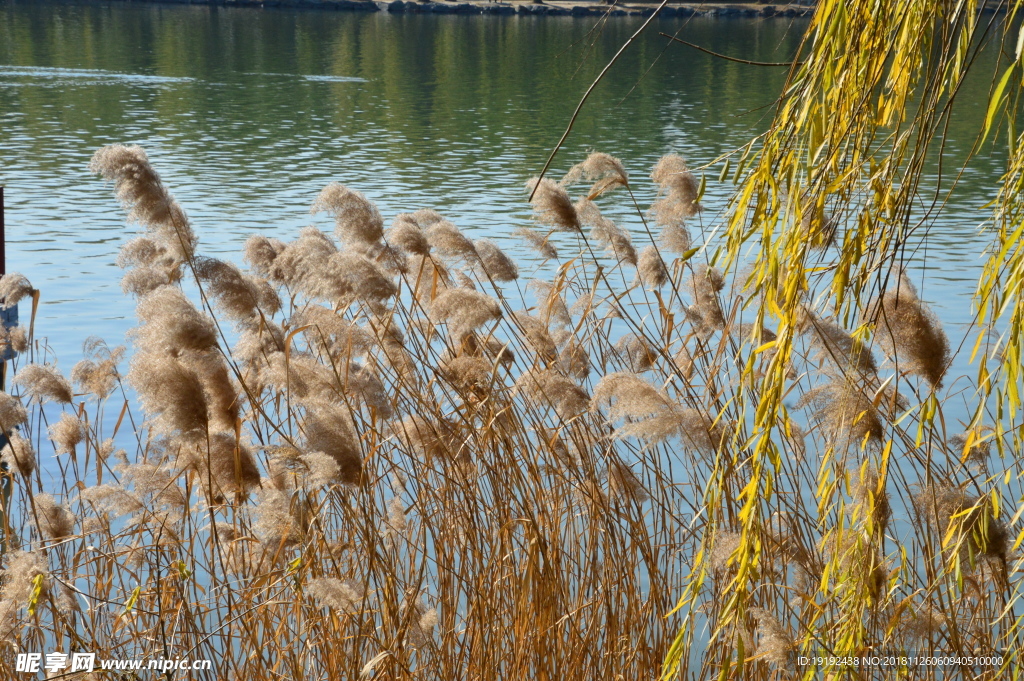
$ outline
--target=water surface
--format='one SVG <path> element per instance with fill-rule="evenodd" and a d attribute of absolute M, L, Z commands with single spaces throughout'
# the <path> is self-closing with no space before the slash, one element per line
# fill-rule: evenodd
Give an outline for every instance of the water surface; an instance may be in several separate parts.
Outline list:
<path fill-rule="evenodd" d="M 253 231 L 288 239 L 311 221 L 329 230 L 328 219 L 307 212 L 316 193 L 328 182 L 339 181 L 368 194 L 386 215 L 427 207 L 436 208 L 474 236 L 488 235 L 518 253 L 512 230 L 531 221 L 522 183 L 540 170 L 585 89 L 641 20 L 619 17 L 604 24 L 593 18 L 399 15 L 111 3 L 82 5 L 41 3 L 0 6 L 0 180 L 7 188 L 8 270 L 24 272 L 43 295 L 37 334 L 46 335 L 66 370 L 80 355 L 81 340 L 95 333 L 117 344 L 133 322 L 134 301 L 121 293 L 115 253 L 137 230 L 126 225 L 109 187 L 86 170 L 95 149 L 113 142 L 141 144 L 191 217 L 204 253 L 239 260 L 240 245 Z M 621 157 L 637 182 L 641 205 L 654 197 L 644 178 L 660 154 L 678 152 L 700 167 L 764 129 L 787 69 L 750 66 L 720 60 L 657 36 L 662 30 L 721 53 L 758 61 L 785 61 L 796 50 L 805 19 L 677 19 L 658 20 L 600 83 L 553 168 L 560 173 L 594 149 Z M 929 227 L 925 297 L 932 301 L 957 345 L 957 327 L 969 319 L 969 304 L 985 240 L 974 232 L 997 185 L 1004 156 L 988 151 L 975 161 L 947 209 Z M 978 76 L 965 88 L 946 143 L 946 159 L 952 168 L 974 141 L 984 115 L 989 80 Z M 733 185 L 717 183 L 718 168 L 710 169 L 704 221 L 714 221 Z M 609 214 L 640 227 L 622 200 Z M 991 49 L 978 63 L 981 74 L 991 73 L 995 54 Z"/>

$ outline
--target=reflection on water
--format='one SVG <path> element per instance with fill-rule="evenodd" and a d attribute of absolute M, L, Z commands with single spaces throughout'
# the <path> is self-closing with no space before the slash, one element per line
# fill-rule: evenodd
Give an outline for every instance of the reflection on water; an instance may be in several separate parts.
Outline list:
<path fill-rule="evenodd" d="M 204 252 L 238 259 L 241 242 L 255 230 L 288 239 L 312 220 L 307 208 L 322 185 L 337 180 L 360 190 L 376 201 L 384 214 L 434 207 L 475 236 L 486 234 L 516 252 L 511 231 L 530 220 L 522 183 L 541 168 L 586 87 L 637 25 L 634 19 L 619 19 L 595 29 L 596 19 L 323 13 L 115 3 L 111 5 L 6 4 L 0 12 L 0 178 L 7 187 L 9 269 L 24 272 L 44 294 L 38 326 L 67 365 L 78 357 L 82 338 L 95 333 L 117 342 L 132 322 L 133 301 L 121 295 L 116 250 L 131 234 L 107 187 L 86 171 L 92 151 L 111 142 L 141 143 L 192 218 Z M 731 20 L 692 18 L 659 21 L 621 60 L 596 90 L 554 168 L 560 172 L 594 148 L 621 157 L 636 179 L 642 206 L 654 197 L 643 179 L 659 155 L 674 150 L 699 166 L 744 143 L 766 125 L 787 70 L 748 66 L 720 60 L 657 37 L 662 30 L 728 55 L 775 62 L 791 57 L 805 24 L 800 20 Z M 988 152 L 975 160 L 946 210 L 928 227 L 928 241 L 914 252 L 932 268 L 922 292 L 948 324 L 955 345 L 958 325 L 967 321 L 984 238 L 975 232 L 998 182 L 1004 156 Z M 949 178 L 973 142 L 984 114 L 989 80 L 981 76 L 967 83 L 943 153 Z M 723 211 L 731 184 L 717 182 L 718 167 L 709 169 L 704 226 Z M 639 221 L 622 203 L 607 214 L 639 229 Z M 977 69 L 991 74 L 995 50 L 988 50 Z"/>

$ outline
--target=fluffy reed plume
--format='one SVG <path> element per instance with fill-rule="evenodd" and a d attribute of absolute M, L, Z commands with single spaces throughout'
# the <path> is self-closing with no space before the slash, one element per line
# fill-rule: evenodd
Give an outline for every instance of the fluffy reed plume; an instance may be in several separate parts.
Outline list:
<path fill-rule="evenodd" d="M 598 197 L 604 193 L 619 187 L 628 187 L 628 175 L 621 161 L 608 154 L 600 152 L 592 152 L 583 162 L 573 166 L 559 184 L 568 186 L 584 179 L 594 182 L 587 197 L 589 201 Z"/>
<path fill-rule="evenodd" d="M 726 570 L 731 560 L 741 544 L 742 536 L 738 533 L 720 530 L 713 534 L 712 548 L 708 556 L 708 563 L 711 568 L 715 570 Z"/>
<path fill-rule="evenodd" d="M 120 247 L 116 263 L 121 269 L 136 267 L 152 266 L 168 259 L 168 253 L 166 247 L 150 237 L 138 236 L 126 242 Z"/>
<path fill-rule="evenodd" d="M 920 606 L 918 607 L 909 607 L 904 610 L 900 623 L 899 628 L 903 635 L 912 641 L 919 641 L 930 640 L 947 626 L 947 618 L 941 612 L 930 606 Z"/>
<path fill-rule="evenodd" d="M 34 472 L 37 466 L 37 459 L 36 454 L 29 440 L 16 433 L 8 433 L 7 442 L 0 451 L 0 460 L 12 470 L 27 478 Z"/>
<path fill-rule="evenodd" d="M 798 321 L 798 327 L 802 332 L 811 334 L 813 346 L 818 350 L 818 358 L 827 360 L 841 371 L 855 370 L 862 376 L 868 377 L 876 375 L 877 368 L 874 358 L 869 348 L 863 343 L 849 334 L 833 320 L 823 319 L 806 309 L 802 309 Z"/>
<path fill-rule="evenodd" d="M 671 279 L 669 271 L 656 246 L 651 245 L 646 247 L 641 252 L 637 264 L 637 281 L 650 290 L 656 290 L 667 284 Z"/>
<path fill-rule="evenodd" d="M 60 504 L 49 494 L 39 494 L 34 497 L 37 528 L 43 537 L 50 539 L 59 539 L 73 535 L 76 518 L 65 506 Z"/>
<path fill-rule="evenodd" d="M 394 219 L 391 227 L 385 232 L 384 237 L 388 243 L 410 254 L 427 255 L 431 247 L 423 230 L 410 214 L 400 214 Z"/>
<path fill-rule="evenodd" d="M 433 646 L 433 633 L 438 621 L 438 614 L 436 608 L 428 608 L 425 602 L 421 599 L 416 599 L 414 593 L 407 593 L 402 609 L 408 613 L 402 618 L 412 624 L 406 629 L 407 643 L 417 649 Z"/>
<path fill-rule="evenodd" d="M 608 478 L 609 492 L 613 498 L 636 503 L 642 503 L 650 499 L 650 495 L 632 469 L 616 458 L 612 458 L 609 462 L 608 469 Z"/>
<path fill-rule="evenodd" d="M 651 207 L 658 225 L 680 225 L 684 220 L 697 214 L 702 209 L 698 201 L 699 183 L 681 156 L 670 154 L 662 157 L 653 168 L 651 175 L 652 180 L 659 185 L 661 198 Z"/>
<path fill-rule="evenodd" d="M 308 285 L 305 291 L 309 296 L 333 302 L 338 308 L 344 309 L 357 301 L 380 305 L 386 300 L 396 295 L 398 291 L 397 286 L 387 272 L 377 263 L 363 255 L 344 252 L 332 254 L 316 273 L 310 276 Z"/>
<path fill-rule="evenodd" d="M 757 621 L 757 633 L 758 639 L 755 653 L 758 657 L 775 664 L 782 668 L 788 668 L 792 666 L 792 657 L 794 650 L 794 642 L 790 633 L 774 615 L 761 608 L 751 608 L 750 613 Z"/>
<path fill-rule="evenodd" d="M 387 514 L 384 520 L 384 528 L 381 533 L 383 537 L 390 538 L 403 535 L 407 532 L 408 526 L 408 521 L 403 503 L 400 497 L 395 496 L 387 503 Z"/>
<path fill-rule="evenodd" d="M 545 236 L 529 228 L 523 227 L 515 229 L 514 234 L 521 237 L 525 242 L 541 256 L 544 261 L 553 259 L 558 260 L 558 253 L 550 241 L 550 234 Z"/>
<path fill-rule="evenodd" d="M 115 144 L 101 148 L 94 155 L 90 163 L 90 171 L 101 175 L 115 184 L 115 194 L 128 212 L 129 221 L 138 223 L 146 227 L 177 260 L 182 262 L 191 258 L 197 243 L 184 211 L 163 185 L 158 175 L 151 165 L 144 151 L 139 146 L 127 146 Z"/>
<path fill-rule="evenodd" d="M 121 286 L 123 293 L 142 298 L 158 288 L 174 283 L 178 279 L 177 275 L 160 268 L 146 267 L 139 267 L 126 272 L 121 281 Z"/>
<path fill-rule="evenodd" d="M 662 247 L 667 251 L 679 254 L 683 254 L 693 247 L 692 237 L 686 225 L 680 224 L 669 224 L 664 226 L 659 237 L 659 241 Z"/>
<path fill-rule="evenodd" d="M 111 349 L 100 339 L 96 337 L 89 337 L 83 344 L 83 351 L 86 357 L 74 365 L 71 372 L 71 380 L 79 387 L 82 392 L 93 395 L 98 400 L 102 400 L 109 396 L 117 386 L 120 378 L 117 366 L 124 356 L 126 348 L 121 346 Z"/>
<path fill-rule="evenodd" d="M 702 265 L 695 268 L 688 287 L 693 297 L 694 304 L 687 310 L 687 318 L 695 316 L 700 325 L 707 329 L 724 329 L 726 322 L 718 294 L 725 287 L 725 281 L 721 272 L 716 269 Z"/>
<path fill-rule="evenodd" d="M 459 390 L 468 391 L 483 396 L 490 392 L 494 376 L 494 363 L 479 357 L 467 356 L 458 356 L 450 359 L 442 364 L 439 368 L 441 375 Z"/>
<path fill-rule="evenodd" d="M 76 417 L 66 412 L 62 412 L 59 420 L 48 427 L 49 438 L 53 441 L 56 454 L 71 454 L 75 452 L 75 447 L 84 440 L 86 433 L 85 425 Z"/>
<path fill-rule="evenodd" d="M 654 347 L 652 343 L 642 336 L 632 333 L 623 335 L 615 345 L 615 349 L 631 372 L 640 373 L 652 369 L 659 356 L 658 350 Z"/>
<path fill-rule="evenodd" d="M 30 344 L 27 330 L 22 325 L 10 330 L 9 337 L 10 346 L 15 353 L 23 353 L 28 351 Z"/>
<path fill-rule="evenodd" d="M 181 471 L 172 469 L 170 464 L 159 464 L 146 461 L 138 463 L 118 465 L 117 470 L 122 475 L 122 484 L 131 486 L 135 499 L 149 499 L 153 504 L 164 507 L 178 516 L 187 504 L 185 493 L 177 483 Z M 184 460 L 190 455 L 181 449 L 178 453 L 179 459 Z"/>
<path fill-rule="evenodd" d="M 194 437 L 205 434 L 209 424 L 207 398 L 202 379 L 179 359 L 148 352 L 140 352 L 131 359 L 127 380 L 136 391 L 141 405 L 151 420 L 150 426 L 154 433 L 165 435 L 179 434 Z"/>
<path fill-rule="evenodd" d="M 535 292 L 537 296 L 538 307 L 543 319 L 550 323 L 569 325 L 572 321 L 569 310 L 561 294 L 560 288 L 549 282 L 538 279 L 529 281 L 527 289 Z"/>
<path fill-rule="evenodd" d="M 918 298 L 915 289 L 907 276 L 901 272 L 898 285 L 886 291 L 880 298 L 869 305 L 867 321 L 874 324 L 876 337 L 883 350 L 896 364 L 900 371 L 920 376 L 936 390 L 941 387 L 942 379 L 950 363 L 950 349 L 948 340 L 937 317 L 925 303 Z"/>
<path fill-rule="evenodd" d="M 556 344 L 550 333 L 548 326 L 543 319 L 531 315 L 524 311 L 517 311 L 514 315 L 515 322 L 521 331 L 529 346 L 538 357 L 545 362 L 552 362 L 557 359 L 558 351 Z"/>
<path fill-rule="evenodd" d="M 982 431 L 986 429 L 982 428 L 973 433 L 969 432 L 952 436 L 949 441 L 950 446 L 956 456 L 957 461 L 983 469 L 988 463 L 991 453 L 992 440 L 982 439 Z"/>
<path fill-rule="evenodd" d="M 198 442 L 179 453 L 179 466 L 195 471 L 197 480 L 213 499 L 220 502 L 232 495 L 241 500 L 260 484 L 260 474 L 250 449 L 243 443 L 236 440 L 232 433 L 212 433 L 206 442 Z"/>
<path fill-rule="evenodd" d="M 344 580 L 328 577 L 313 579 L 305 585 L 305 592 L 321 605 L 343 613 L 351 612 L 358 608 L 364 597 L 362 586 L 351 580 Z"/>
<path fill-rule="evenodd" d="M 112 514 L 116 517 L 136 513 L 145 507 L 136 494 L 129 491 L 119 484 L 104 484 L 88 487 L 80 492 L 79 497 L 86 507 L 100 514 Z"/>
<path fill-rule="evenodd" d="M 337 462 L 339 469 L 338 477 L 340 481 L 346 484 L 358 484 L 362 476 L 363 464 L 363 456 L 360 439 L 350 413 L 345 407 L 325 402 L 311 402 L 306 405 L 306 412 L 302 425 L 306 446 L 309 451 L 321 452 L 330 456 Z"/>
<path fill-rule="evenodd" d="M 836 379 L 807 391 L 796 404 L 797 408 L 809 408 L 811 416 L 820 426 L 831 443 L 838 448 L 851 444 L 859 444 L 866 439 L 876 441 L 881 440 L 884 436 L 884 428 L 880 415 L 873 403 L 870 395 L 865 393 L 862 387 L 845 379 Z"/>
<path fill-rule="evenodd" d="M 487 323 L 501 318 L 502 314 L 498 303 L 491 297 L 483 293 L 463 288 L 453 288 L 445 290 L 430 303 L 430 319 L 436 323 L 447 323 L 450 337 L 458 339 Z"/>
<path fill-rule="evenodd" d="M 684 408 L 677 404 L 661 391 L 634 374 L 621 372 L 605 375 L 595 388 L 591 409 L 597 412 L 604 403 L 609 405 L 607 419 L 609 424 L 621 418 L 629 420 L 615 429 L 614 437 L 619 440 L 631 437 L 637 437 L 655 444 L 673 437 L 679 437 L 689 448 L 706 455 L 714 454 L 727 440 L 729 431 L 696 409 Z"/>
<path fill-rule="evenodd" d="M 408 217 L 421 227 L 421 229 L 426 229 L 434 224 L 443 220 L 443 216 L 435 210 L 431 209 L 420 209 L 408 214 Z"/>
<path fill-rule="evenodd" d="M 267 316 L 272 316 L 278 312 L 281 306 L 281 302 L 273 288 L 265 280 L 245 275 L 235 265 L 213 258 L 197 258 L 194 265 L 196 277 L 201 281 L 207 294 L 213 298 L 221 312 L 228 318 L 237 322 L 246 322 L 262 313 Z"/>
<path fill-rule="evenodd" d="M 994 516 L 991 503 L 987 495 L 977 496 L 970 495 L 963 488 L 944 483 L 923 485 L 914 496 L 914 502 L 921 516 L 930 524 L 937 535 L 943 539 L 944 547 L 974 556 L 979 555 L 995 559 L 1004 571 L 1013 540 L 1005 523 Z"/>
<path fill-rule="evenodd" d="M 669 397 L 635 374 L 623 372 L 617 372 L 602 377 L 595 388 L 591 407 L 595 412 L 606 402 L 609 406 L 607 416 L 610 422 L 625 417 L 636 418 L 658 413 L 671 409 L 676 405 Z"/>
<path fill-rule="evenodd" d="M 299 238 L 287 244 L 272 260 L 266 270 L 265 274 L 271 282 L 304 292 L 312 297 L 316 295 L 317 276 L 326 265 L 329 258 L 338 252 L 336 244 L 325 234 L 313 226 L 301 229 Z M 256 269 L 257 273 L 264 274 L 263 269 Z"/>
<path fill-rule="evenodd" d="M 532 399 L 539 400 L 553 408 L 560 418 L 567 420 L 586 412 L 590 404 L 590 397 L 584 389 L 572 381 L 552 370 L 534 369 L 523 373 L 515 385 L 516 392 Z"/>
<path fill-rule="evenodd" d="M 35 291 L 27 277 L 19 273 L 9 273 L 0 277 L 0 303 L 5 308 L 9 308 L 15 305 L 22 299 L 33 295 Z"/>
<path fill-rule="evenodd" d="M 383 235 L 383 220 L 378 210 L 363 194 L 336 183 L 330 183 L 321 191 L 311 206 L 310 213 L 325 212 L 336 220 L 335 234 L 340 241 L 348 245 L 359 244 L 373 244 L 380 240 Z"/>
<path fill-rule="evenodd" d="M 46 556 L 40 551 L 15 551 L 8 560 L 8 566 L 4 574 L 2 593 L 3 599 L 13 601 L 21 605 L 28 603 L 35 592 L 36 598 L 42 600 L 50 591 L 51 581 Z"/>
<path fill-rule="evenodd" d="M 253 531 L 257 538 L 272 550 L 297 544 L 302 540 L 308 530 L 309 519 L 307 510 L 302 502 L 289 493 L 264 486 L 258 493 L 256 505 L 253 511 Z"/>
<path fill-rule="evenodd" d="M 5 393 L 0 393 L 0 429 L 5 434 L 11 432 L 15 427 L 23 424 L 28 421 L 28 413 L 19 398 Z"/>
<path fill-rule="evenodd" d="M 427 229 L 426 238 L 431 248 L 443 257 L 448 258 L 454 261 L 463 260 L 472 264 L 476 263 L 478 256 L 475 246 L 461 231 L 457 226 L 446 220 L 442 220 L 433 224 Z"/>
<path fill-rule="evenodd" d="M 343 359 L 352 359 L 364 356 L 374 344 L 374 338 L 370 332 L 329 308 L 318 305 L 306 305 L 291 316 L 290 323 L 293 328 L 309 327 L 302 332 L 310 346 L 330 356 L 337 362 Z"/>
<path fill-rule="evenodd" d="M 479 239 L 472 242 L 479 259 L 474 265 L 491 279 L 497 282 L 509 282 L 518 279 L 519 274 L 517 265 L 492 241 L 488 239 Z"/>
<path fill-rule="evenodd" d="M 406 448 L 421 455 L 428 461 L 437 458 L 459 458 L 464 450 L 464 439 L 460 436 L 458 424 L 447 420 L 432 421 L 419 415 L 412 415 L 392 426 L 392 430 Z"/>
<path fill-rule="evenodd" d="M 558 230 L 577 232 L 582 232 L 582 226 L 574 206 L 566 190 L 553 181 L 547 178 L 540 179 L 534 178 L 525 183 L 527 191 L 532 193 L 531 203 L 537 218 L 541 223 Z"/>
<path fill-rule="evenodd" d="M 253 272 L 260 276 L 270 276 L 275 259 L 287 248 L 285 243 L 277 239 L 272 239 L 255 233 L 246 240 L 243 251 L 243 258 L 251 267 Z"/>
<path fill-rule="evenodd" d="M 685 344 L 680 348 L 673 357 L 673 362 L 679 371 L 682 377 L 688 381 L 693 378 L 696 367 L 695 359 Z"/>
<path fill-rule="evenodd" d="M 340 479 L 340 467 L 334 457 L 320 452 L 312 452 L 299 455 L 299 460 L 303 469 L 303 478 L 306 485 L 313 490 L 331 484 Z"/>
<path fill-rule="evenodd" d="M 394 413 L 393 406 L 384 385 L 380 379 L 372 370 L 354 362 L 349 364 L 341 378 L 345 394 L 374 411 L 380 418 L 389 419 Z"/>
<path fill-rule="evenodd" d="M 557 359 L 559 369 L 566 374 L 572 376 L 581 381 L 587 380 L 591 370 L 591 360 L 585 346 L 571 337 L 563 343 Z"/>
<path fill-rule="evenodd" d="M 598 241 L 608 253 L 614 256 L 618 262 L 636 266 L 637 262 L 637 255 L 630 236 L 628 232 L 616 226 L 614 222 L 604 217 L 596 205 L 588 199 L 582 199 L 575 206 L 581 225 L 592 227 L 590 237 Z"/>
<path fill-rule="evenodd" d="M 153 352 L 179 353 L 188 350 L 202 352 L 217 349 L 217 331 L 213 320 L 199 311 L 180 289 L 170 286 L 164 286 L 143 297 L 137 305 L 136 312 L 142 324 L 133 331 L 133 338 L 137 346 Z"/>
<path fill-rule="evenodd" d="M 29 364 L 18 371 L 13 380 L 14 385 L 22 387 L 26 396 L 31 400 L 35 400 L 41 403 L 50 401 L 62 404 L 71 404 L 73 400 L 73 392 L 70 384 L 64 376 L 52 365 Z"/>

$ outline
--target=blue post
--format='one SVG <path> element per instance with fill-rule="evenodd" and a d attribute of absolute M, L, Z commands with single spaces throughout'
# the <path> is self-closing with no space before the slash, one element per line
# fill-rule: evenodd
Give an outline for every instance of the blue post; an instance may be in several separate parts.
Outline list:
<path fill-rule="evenodd" d="M 5 555 L 7 548 L 7 542 L 6 529 L 8 525 L 8 512 L 11 496 L 11 480 L 7 464 L 3 462 L 0 466 L 0 530 L 0 556 Z M 5 221 L 4 187 L 0 184 L 0 276 L 6 275 L 6 244 Z M 0 349 L 0 391 L 6 391 L 6 381 L 7 361 L 13 358 L 15 354 L 9 341 L 5 348 Z M 16 305 L 7 308 L 2 306 L 3 301 L 0 301 L 0 322 L 8 330 L 18 326 L 18 311 Z M 9 445 L 9 440 L 5 432 L 0 431 L 0 452 Z"/>

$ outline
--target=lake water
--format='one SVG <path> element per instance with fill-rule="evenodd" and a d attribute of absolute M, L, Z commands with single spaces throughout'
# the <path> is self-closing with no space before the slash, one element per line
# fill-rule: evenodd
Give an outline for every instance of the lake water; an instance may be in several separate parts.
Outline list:
<path fill-rule="evenodd" d="M 24 272 L 43 293 L 36 335 L 47 336 L 66 370 L 79 358 L 82 339 L 96 333 L 116 345 L 133 323 L 134 301 L 121 293 L 115 258 L 120 245 L 135 234 L 106 185 L 86 170 L 96 148 L 114 142 L 141 144 L 191 217 L 204 253 L 239 260 L 240 245 L 253 231 L 288 239 L 311 221 L 329 229 L 327 218 L 307 213 L 314 196 L 327 182 L 340 181 L 369 195 L 388 219 L 398 212 L 434 207 L 475 236 L 487 235 L 517 253 L 513 228 L 531 222 L 522 183 L 540 170 L 588 85 L 641 20 L 546 17 L 424 16 L 114 3 L 108 4 L 4 4 L 0 9 L 0 181 L 7 187 L 7 270 Z M 559 174 L 594 149 L 620 157 L 637 180 L 640 203 L 650 202 L 654 190 L 643 180 L 660 154 L 678 152 L 700 167 L 765 128 L 787 69 L 743 65 L 709 56 L 657 35 L 671 33 L 720 53 L 758 61 L 785 61 L 794 53 L 806 20 L 681 18 L 656 21 L 600 83 L 553 168 Z M 964 176 L 951 204 L 929 227 L 924 295 L 947 323 L 954 346 L 959 342 L 956 327 L 966 321 L 986 239 L 976 234 L 1005 162 L 1003 153 L 984 151 Z M 951 169 L 975 140 L 984 114 L 995 51 L 990 49 L 978 65 L 979 73 L 962 92 L 945 151 Z M 716 166 L 708 170 L 705 223 L 714 221 L 733 185 L 718 183 Z M 639 226 L 624 202 L 609 215 Z M 959 363 L 953 373 L 970 371 Z"/>

